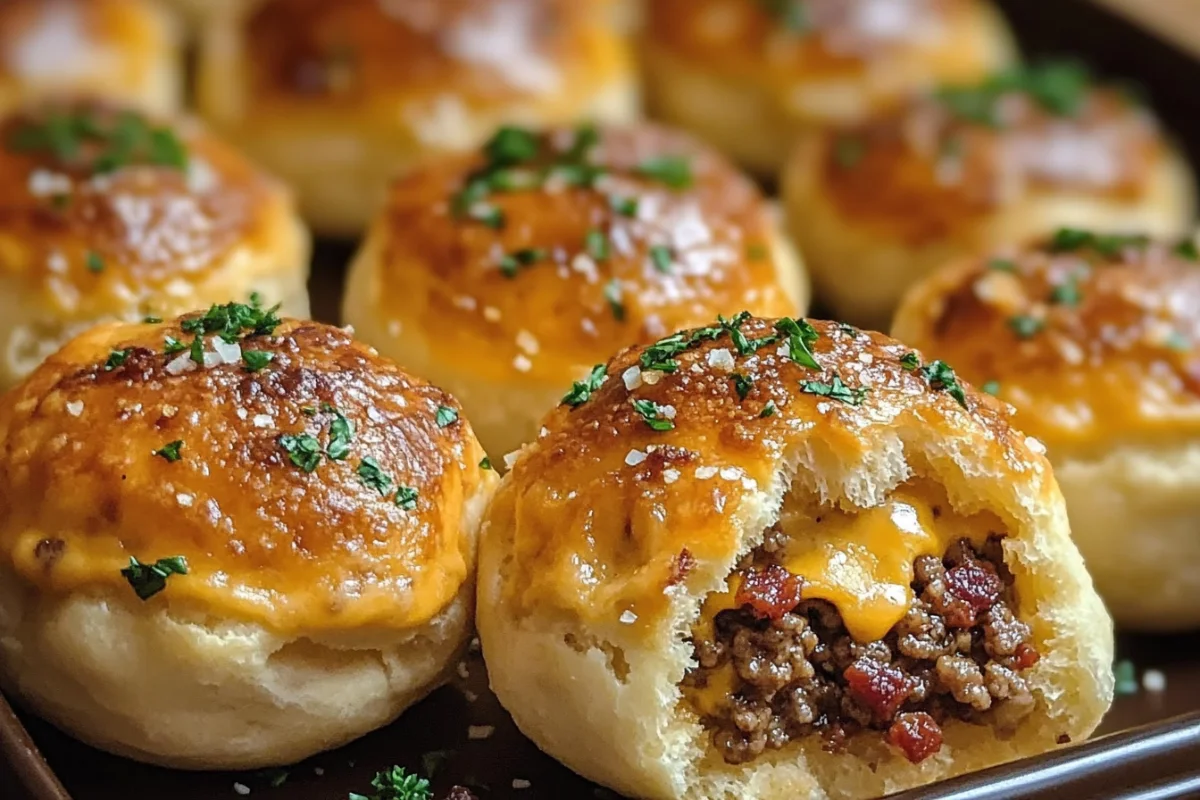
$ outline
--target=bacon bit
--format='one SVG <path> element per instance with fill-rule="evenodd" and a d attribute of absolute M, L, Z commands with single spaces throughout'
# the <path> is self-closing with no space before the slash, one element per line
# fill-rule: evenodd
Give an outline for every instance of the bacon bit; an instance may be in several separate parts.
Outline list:
<path fill-rule="evenodd" d="M 1017 670 L 1022 670 L 1027 669 L 1037 664 L 1040 660 L 1040 654 L 1035 648 L 1026 643 L 1022 643 L 1017 646 L 1014 655 L 1014 665 Z"/>
<path fill-rule="evenodd" d="M 859 659 L 844 671 L 843 676 L 846 681 L 850 694 L 879 720 L 891 720 L 913 689 L 913 679 L 894 666 L 865 657 Z"/>
<path fill-rule="evenodd" d="M 976 561 L 969 561 L 947 571 L 945 577 L 946 590 L 951 600 L 947 605 L 947 622 L 951 627 L 962 628 L 972 627 L 976 622 L 976 615 L 988 610 L 998 601 L 1003 589 L 1003 583 L 989 563 Z"/>
<path fill-rule="evenodd" d="M 687 548 L 683 548 L 679 554 L 672 559 L 671 572 L 668 582 L 668 586 L 674 586 L 684 581 L 696 564 L 695 559 Z"/>
<path fill-rule="evenodd" d="M 911 763 L 919 763 L 940 750 L 943 742 L 943 734 L 937 723 L 929 714 L 922 712 L 901 713 L 887 732 L 887 741 L 893 746 L 899 749 Z"/>
<path fill-rule="evenodd" d="M 747 571 L 735 598 L 738 605 L 748 605 L 756 616 L 763 619 L 778 620 L 791 611 L 800 603 L 801 598 L 802 580 L 777 564 L 771 564 L 763 569 L 754 569 Z"/>

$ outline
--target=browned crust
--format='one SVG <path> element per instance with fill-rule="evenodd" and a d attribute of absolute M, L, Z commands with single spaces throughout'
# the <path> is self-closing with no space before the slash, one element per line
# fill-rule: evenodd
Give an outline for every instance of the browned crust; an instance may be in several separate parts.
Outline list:
<path fill-rule="evenodd" d="M 256 621 L 278 630 L 333 630 L 367 624 L 399 629 L 427 621 L 456 595 L 474 563 L 464 507 L 490 475 L 477 465 L 483 455 L 465 419 L 439 424 L 438 408 L 458 409 L 457 403 L 443 392 L 402 371 L 339 329 L 315 323 L 286 321 L 272 335 L 244 338 L 241 346 L 275 354 L 262 371 L 250 373 L 242 362 L 175 373 L 167 365 L 179 356 L 163 354 L 165 336 L 193 341 L 176 320 L 163 325 L 104 325 L 70 342 L 0 403 L 0 542 L 4 557 L 25 580 L 45 591 L 66 592 L 107 585 L 133 598 L 119 571 L 132 555 L 146 561 L 182 554 L 191 574 L 173 577 L 164 595 L 174 607 Z M 309 473 L 292 463 L 279 437 L 309 432 L 325 447 L 338 412 L 355 426 L 349 455 L 341 461 L 325 457 Z M 394 481 L 386 495 L 367 485 L 356 472 L 367 455 Z M 417 490 L 416 507 L 405 510 L 393 498 L 400 484 Z M 173 441 L 183 441 L 179 460 L 172 462 L 155 452 Z M 37 556 L 42 541 L 61 542 L 52 561 Z M 105 363 L 113 350 L 129 351 L 123 364 L 110 369 Z"/>

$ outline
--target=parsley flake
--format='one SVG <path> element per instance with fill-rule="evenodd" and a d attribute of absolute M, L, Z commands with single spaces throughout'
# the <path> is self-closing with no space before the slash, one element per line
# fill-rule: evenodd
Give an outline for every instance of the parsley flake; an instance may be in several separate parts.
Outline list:
<path fill-rule="evenodd" d="M 1014 273 L 1017 271 L 1017 265 L 1012 259 L 996 258 L 988 261 L 988 268 L 994 271 Z"/>
<path fill-rule="evenodd" d="M 110 372 L 124 365 L 133 349 L 112 350 L 104 365 L 105 372 Z"/>
<path fill-rule="evenodd" d="M 428 780 L 417 775 L 408 773 L 402 767 L 394 766 L 390 769 L 380 772 L 372 779 L 371 785 L 378 793 L 368 796 L 350 792 L 347 800 L 430 800 L 432 793 Z"/>
<path fill-rule="evenodd" d="M 776 413 L 777 408 L 774 400 L 768 400 L 768 401 L 762 410 L 759 414 L 760 419 L 772 416 Z"/>
<path fill-rule="evenodd" d="M 916 352 L 911 351 L 900 357 L 899 362 L 901 364 L 902 368 L 908 371 L 915 371 L 920 365 L 920 360 Z"/>
<path fill-rule="evenodd" d="M 155 316 L 148 316 L 143 317 L 143 324 L 159 324 L 163 322 L 162 318 Z"/>
<path fill-rule="evenodd" d="M 129 566 L 120 571 L 132 587 L 139 598 L 144 601 L 165 589 L 167 580 L 173 574 L 188 575 L 188 566 L 186 560 L 182 555 L 160 559 L 152 564 L 142 563 L 135 557 L 131 557 Z"/>
<path fill-rule="evenodd" d="M 969 409 L 965 391 L 952 368 L 941 360 L 937 360 L 921 368 L 921 373 L 926 379 L 934 390 L 944 390 L 949 394 L 965 409 Z"/>
<path fill-rule="evenodd" d="M 183 344 L 179 339 L 171 336 L 166 336 L 164 342 L 164 353 L 167 355 L 174 355 L 182 352 L 188 350 L 188 345 Z"/>
<path fill-rule="evenodd" d="M 548 257 L 548 250 L 541 248 L 524 248 L 502 257 L 499 266 L 502 273 L 507 277 L 512 278 L 516 276 L 521 268 L 530 266 Z"/>
<path fill-rule="evenodd" d="M 852 169 L 858 165 L 866 155 L 867 148 L 865 142 L 860 138 L 852 136 L 839 136 L 835 142 L 833 154 L 836 165 L 843 169 Z"/>
<path fill-rule="evenodd" d="M 593 259 L 597 261 L 608 260 L 610 253 L 609 242 L 607 236 L 603 231 L 596 229 L 591 229 L 586 233 L 585 242 L 585 248 L 588 255 Z"/>
<path fill-rule="evenodd" d="M 639 202 L 637 198 L 612 195 L 609 198 L 610 207 L 617 213 L 623 216 L 632 218 L 637 216 L 639 206 Z"/>
<path fill-rule="evenodd" d="M 331 422 L 329 430 L 330 438 L 325 454 L 332 460 L 344 460 L 350 452 L 350 446 L 353 441 L 355 431 L 354 424 L 339 412 L 334 411 L 335 419 Z"/>
<path fill-rule="evenodd" d="M 459 413 L 455 408 L 442 405 L 437 408 L 435 416 L 436 425 L 440 428 L 445 428 L 457 422 L 459 418 Z"/>
<path fill-rule="evenodd" d="M 539 153 L 539 143 L 537 135 L 531 130 L 514 126 L 502 126 L 484 146 L 483 150 L 493 165 L 504 166 L 522 163 L 531 160 Z"/>
<path fill-rule="evenodd" d="M 623 322 L 626 317 L 626 309 L 622 301 L 622 288 L 620 283 L 616 278 L 612 278 L 605 286 L 603 292 L 613 317 L 617 322 Z"/>
<path fill-rule="evenodd" d="M 105 267 L 105 263 L 100 254 L 93 250 L 88 250 L 85 256 L 85 263 L 88 270 L 93 273 L 102 273 Z"/>
<path fill-rule="evenodd" d="M 1044 329 L 1045 325 L 1044 321 L 1040 319 L 1026 315 L 1017 315 L 1008 319 L 1008 326 L 1017 337 L 1021 339 L 1030 339 Z"/>
<path fill-rule="evenodd" d="M 249 372 L 258 372 L 265 368 L 275 357 L 275 353 L 267 351 L 249 350 L 243 349 L 242 355 L 246 370 Z"/>
<path fill-rule="evenodd" d="M 649 252 L 649 257 L 656 270 L 662 273 L 670 273 L 673 258 L 671 248 L 664 245 L 655 245 L 650 247 Z"/>
<path fill-rule="evenodd" d="M 753 387 L 754 383 L 752 379 L 745 375 L 738 373 L 733 373 L 731 376 L 734 384 L 735 390 L 740 400 L 744 401 Z"/>
<path fill-rule="evenodd" d="M 665 416 L 664 408 L 649 400 L 632 400 L 632 404 L 635 410 L 642 418 L 648 427 L 655 431 L 664 432 L 674 429 L 674 422 Z"/>
<path fill-rule="evenodd" d="M 1075 275 L 1070 275 L 1063 282 L 1053 287 L 1050 294 L 1050 302 L 1056 304 L 1072 307 L 1078 306 L 1082 299 L 1082 295 L 1078 283 L 1078 277 Z"/>
<path fill-rule="evenodd" d="M 865 398 L 868 390 L 865 386 L 856 389 L 846 386 L 836 373 L 829 383 L 817 381 L 804 381 L 800 383 L 800 387 L 803 392 L 829 398 L 853 406 L 861 405 Z"/>
<path fill-rule="evenodd" d="M 789 358 L 796 363 L 811 369 L 822 369 L 811 350 L 811 346 L 819 339 L 819 332 L 806 320 L 795 320 L 789 317 L 785 317 L 776 322 L 776 330 L 787 337 L 789 352 Z"/>
<path fill-rule="evenodd" d="M 292 464 L 299 468 L 306 473 L 312 473 L 319 465 L 321 457 L 321 447 L 319 441 L 307 432 L 299 434 L 284 434 L 279 437 L 279 445 L 287 453 Z"/>
<path fill-rule="evenodd" d="M 492 470 L 493 468 L 489 456 L 484 456 L 480 461 L 478 465 L 480 469 L 487 470 Z"/>
<path fill-rule="evenodd" d="M 688 188 L 693 184 L 693 177 L 690 162 L 686 158 L 679 156 L 666 155 L 648 158 L 636 166 L 635 173 L 656 180 L 673 189 L 680 190 Z"/>
<path fill-rule="evenodd" d="M 594 393 L 598 391 L 606 378 L 606 364 L 596 364 L 588 376 L 584 381 L 574 381 L 571 390 L 562 398 L 561 402 L 574 408 L 587 402 Z"/>
<path fill-rule="evenodd" d="M 415 488 L 401 485 L 397 490 L 394 500 L 396 505 L 405 510 L 412 510 L 416 508 L 418 497 L 418 492 Z"/>
<path fill-rule="evenodd" d="M 996 380 L 990 380 L 981 385 L 981 390 L 985 393 L 993 396 L 997 396 L 1000 390 L 1001 386 L 1000 382 Z"/>
<path fill-rule="evenodd" d="M 382 496 L 386 496 L 389 492 L 393 479 L 385 473 L 382 468 L 374 458 L 367 456 L 361 460 L 356 470 L 356 474 L 367 487 L 375 490 Z"/>
<path fill-rule="evenodd" d="M 1187 238 L 1178 243 L 1173 250 L 1174 254 L 1190 261 L 1200 261 L 1200 249 L 1197 245 L 1196 240 L 1192 238 Z"/>
<path fill-rule="evenodd" d="M 183 440 L 175 440 L 154 451 L 154 455 L 161 457 L 170 463 L 178 462 L 181 458 L 181 451 L 183 444 Z"/>

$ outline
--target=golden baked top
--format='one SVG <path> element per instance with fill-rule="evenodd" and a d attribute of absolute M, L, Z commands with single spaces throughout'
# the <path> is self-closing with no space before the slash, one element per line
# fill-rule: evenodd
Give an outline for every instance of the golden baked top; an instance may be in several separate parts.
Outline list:
<path fill-rule="evenodd" d="M 375 108 L 395 119 L 397 98 L 444 108 L 451 102 L 474 106 L 526 98 L 591 92 L 620 76 L 628 67 L 623 46 L 604 22 L 604 3 L 569 0 L 405 0 L 401 3 L 378 0 L 269 0 L 259 4 L 246 23 L 245 36 L 249 74 L 249 105 L 287 103 L 293 110 L 306 106 L 336 114 L 336 107 Z"/>
<path fill-rule="evenodd" d="M 162 124 L 131 110 L 85 101 L 42 105 L 17 112 L 0 121 L 0 274 L 41 290 L 47 303 L 65 312 L 91 309 L 94 314 L 128 305 L 129 298 L 167 289 L 173 281 L 202 282 L 240 247 L 266 247 L 277 233 L 281 206 L 287 201 L 283 189 L 230 147 L 190 123 Z"/>
<path fill-rule="evenodd" d="M 379 313 L 386 319 L 389 312 L 437 331 L 430 346 L 449 357 L 469 359 L 471 369 L 498 377 L 526 374 L 557 381 L 609 356 L 616 346 L 659 338 L 671 332 L 749 307 L 765 313 L 790 314 L 796 310 L 777 277 L 774 226 L 758 188 L 718 154 L 685 135 L 652 126 L 600 130 L 587 125 L 538 133 L 518 128 L 502 128 L 480 153 L 440 160 L 395 182 L 376 234 L 382 238 Z"/>
<path fill-rule="evenodd" d="M 656 624 L 673 590 L 696 565 L 731 564 L 752 529 L 770 524 L 767 498 L 786 488 L 799 452 L 822 465 L 822 488 L 812 491 L 829 503 L 844 503 L 842 482 L 869 484 L 886 452 L 894 468 L 897 458 L 919 467 L 921 449 L 930 442 L 951 441 L 1011 479 L 1043 468 L 1045 462 L 1008 423 L 1008 407 L 958 381 L 950 366 L 927 362 L 895 340 L 835 323 L 789 319 L 763 320 L 742 314 L 709 327 L 676 334 L 650 346 L 626 349 L 571 389 L 560 406 L 545 417 L 543 435 L 520 451 L 489 512 L 493 535 L 514 537 L 505 586 L 516 614 L 547 608 L 588 619 Z M 495 520 L 517 520 L 515 527 L 495 527 Z M 893 468 L 892 479 L 906 470 Z"/>
<path fill-rule="evenodd" d="M 761 80 L 791 81 L 800 76 L 819 78 L 867 72 L 872 62 L 900 51 L 928 51 L 931 61 L 950 71 L 960 62 L 969 65 L 979 59 L 954 31 L 979 9 L 974 0 L 657 0 L 647 4 L 647 29 L 654 43 L 720 72 L 752 74 Z"/>
<path fill-rule="evenodd" d="M 897 314 L 894 334 L 932 357 L 950 359 L 965 378 L 986 388 L 1018 409 L 1014 424 L 1051 446 L 1105 444 L 1130 435 L 1158 435 L 1166 440 L 1200 430 L 1200 267 L 1194 242 L 1172 246 L 1136 236 L 1102 235 L 1064 228 L 1041 247 L 1014 255 L 999 254 L 940 272 L 913 289 Z"/>
<path fill-rule="evenodd" d="M 1167 154 L 1163 139 L 1153 115 L 1122 90 L 1095 86 L 1086 70 L 1068 61 L 1002 72 L 975 86 L 948 88 L 909 105 L 903 112 L 850 129 L 823 134 L 818 145 L 821 181 L 824 192 L 843 213 L 858 223 L 881 228 L 914 244 L 941 237 L 980 216 L 1039 191 L 1070 190 L 1121 199 L 1137 199 L 1151 182 L 1154 166 Z"/>
<path fill-rule="evenodd" d="M 19 86 L 27 81 L 55 84 L 73 74 L 88 83 L 94 70 L 99 69 L 129 83 L 141 82 L 147 72 L 161 67 L 164 46 L 171 44 L 157 8 L 141 0 L 5 0 L 0 6 L 0 87 L 10 82 Z M 124 87 L 118 83 L 110 89 L 119 95 Z M 102 57 L 88 56 L 92 50 L 104 52 Z"/>
<path fill-rule="evenodd" d="M 280 631 L 332 631 L 369 625 L 395 629 L 425 623 L 452 599 L 474 566 L 463 528 L 468 503 L 495 479 L 456 402 L 445 393 L 406 374 L 340 329 L 312 322 L 282 321 L 260 307 L 232 304 L 162 324 L 106 324 L 76 338 L 0 401 L 0 551 L 22 579 L 46 592 L 63 593 L 103 587 L 130 599 L 146 585 L 121 574 L 134 558 L 147 565 L 182 556 L 188 574 L 170 576 L 162 593 L 175 611 L 254 621 Z"/>

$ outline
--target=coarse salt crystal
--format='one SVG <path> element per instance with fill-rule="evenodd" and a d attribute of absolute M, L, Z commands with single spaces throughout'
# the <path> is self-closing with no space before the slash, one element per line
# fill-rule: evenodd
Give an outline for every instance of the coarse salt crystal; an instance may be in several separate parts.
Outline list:
<path fill-rule="evenodd" d="M 219 336 L 215 336 L 210 341 L 216 356 L 220 359 L 220 363 L 229 364 L 236 364 L 242 359 L 242 351 L 239 343 L 227 343 Z M 206 355 L 206 367 L 207 365 L 207 353 Z"/>
<path fill-rule="evenodd" d="M 318 766 L 313 768 L 313 771 L 316 776 L 323 776 L 325 772 L 324 768 Z"/>
<path fill-rule="evenodd" d="M 77 417 L 80 416 L 84 409 L 84 403 L 81 401 L 71 401 L 66 404 L 66 409 L 70 415 Z"/>
<path fill-rule="evenodd" d="M 521 790 L 530 788 L 532 784 L 529 780 L 523 779 L 513 779 L 511 788 Z"/>
<path fill-rule="evenodd" d="M 257 428 L 266 428 L 272 425 L 273 419 L 270 415 L 264 414 L 257 414 L 253 419 L 253 425 Z"/>
<path fill-rule="evenodd" d="M 196 365 L 188 353 L 183 353 L 167 364 L 164 369 L 169 374 L 174 376 L 189 372 L 195 369 Z"/>
<path fill-rule="evenodd" d="M 656 370 L 644 370 L 641 374 L 642 381 L 647 385 L 656 385 L 662 378 L 664 374 L 663 372 Z"/>
<path fill-rule="evenodd" d="M 732 370 L 735 365 L 735 360 L 730 350 L 726 348 L 719 348 L 709 352 L 707 356 L 708 365 L 716 369 L 727 371 Z"/>
<path fill-rule="evenodd" d="M 1043 443 L 1039 440 L 1031 436 L 1026 436 L 1025 440 L 1028 447 L 1034 452 L 1043 455 L 1046 453 L 1046 449 Z"/>
<path fill-rule="evenodd" d="M 465 700 L 469 703 L 475 703 L 478 699 L 478 695 L 474 692 L 467 689 L 462 689 L 461 693 Z"/>
<path fill-rule="evenodd" d="M 646 457 L 645 453 L 636 449 L 632 449 L 626 454 L 625 463 L 630 466 L 635 466 L 645 461 Z"/>
<path fill-rule="evenodd" d="M 726 467 L 720 469 L 719 474 L 722 479 L 733 481 L 739 478 L 741 474 L 740 468 L 734 467 Z"/>
<path fill-rule="evenodd" d="M 249 795 L 251 792 L 250 788 L 244 784 L 237 782 L 233 783 L 233 789 L 236 794 L 243 796 Z"/>
<path fill-rule="evenodd" d="M 669 485 L 677 481 L 680 476 L 680 472 L 676 469 L 671 468 L 663 471 L 663 475 L 664 483 Z"/>
<path fill-rule="evenodd" d="M 1145 691 L 1159 693 L 1165 690 L 1167 682 L 1165 674 L 1161 671 L 1156 669 L 1148 669 L 1143 673 L 1142 683 Z"/>
<path fill-rule="evenodd" d="M 549 430 L 544 426 L 539 429 L 538 439 L 543 438 L 549 435 Z"/>
<path fill-rule="evenodd" d="M 388 332 L 390 336 L 395 337 L 399 336 L 402 331 L 402 323 L 398 320 L 391 320 L 388 325 Z"/>
<path fill-rule="evenodd" d="M 483 310 L 483 316 L 485 320 L 494 323 L 498 321 L 503 317 L 499 309 L 493 306 L 486 306 Z"/>
<path fill-rule="evenodd" d="M 184 493 L 178 493 L 176 496 L 177 501 L 180 506 L 187 507 L 192 507 L 195 498 L 192 495 Z"/>
<path fill-rule="evenodd" d="M 504 455 L 503 459 L 506 469 L 511 469 L 519 458 L 522 449 L 518 449 Z"/>
<path fill-rule="evenodd" d="M 673 420 L 676 418 L 677 412 L 676 408 L 672 405 L 662 405 L 657 407 L 658 411 L 665 419 Z"/>
<path fill-rule="evenodd" d="M 538 339 L 533 334 L 526 330 L 522 329 L 516 335 L 516 343 L 519 348 L 530 355 L 536 355 L 540 348 Z"/>
<path fill-rule="evenodd" d="M 532 368 L 532 363 L 528 357 L 523 354 L 518 354 L 513 360 L 513 367 L 520 372 L 527 372 Z"/>
<path fill-rule="evenodd" d="M 477 306 L 477 302 L 474 297 L 463 295 L 457 295 L 452 300 L 452 304 L 461 309 L 466 310 L 474 310 Z"/>
<path fill-rule="evenodd" d="M 43 197 L 68 194 L 72 189 L 72 181 L 67 175 L 42 169 L 36 169 L 29 174 L 28 183 L 29 192 L 36 197 Z"/>
<path fill-rule="evenodd" d="M 248 412 L 245 408 L 239 407 L 236 412 L 238 418 L 242 420 L 246 420 L 249 416 Z"/>
<path fill-rule="evenodd" d="M 467 665 L 465 661 L 459 661 L 456 667 L 457 674 L 461 679 L 466 680 L 469 678 L 469 673 Z"/>
<path fill-rule="evenodd" d="M 630 610 L 626 610 L 619 616 L 619 621 L 623 624 L 632 624 L 636 622 L 638 618 L 636 614 Z"/>
<path fill-rule="evenodd" d="M 632 391 L 636 389 L 642 385 L 642 370 L 637 366 L 631 366 L 622 373 L 622 379 L 627 390 Z"/>
<path fill-rule="evenodd" d="M 482 740 L 490 738 L 494 734 L 495 726 L 489 725 L 473 725 L 468 727 L 468 738 L 471 740 Z"/>
<path fill-rule="evenodd" d="M 695 471 L 695 476 L 697 479 L 704 480 L 710 479 L 714 477 L 718 474 L 718 468 L 709 466 L 697 467 Z"/>

